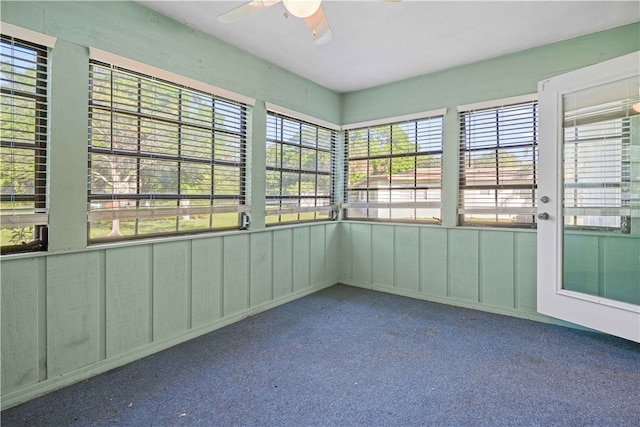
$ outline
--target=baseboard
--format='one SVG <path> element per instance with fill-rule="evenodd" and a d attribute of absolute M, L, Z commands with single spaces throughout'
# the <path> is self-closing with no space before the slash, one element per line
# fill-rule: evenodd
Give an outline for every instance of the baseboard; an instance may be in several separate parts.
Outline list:
<path fill-rule="evenodd" d="M 546 323 L 554 324 L 558 324 L 558 320 L 535 312 L 491 306 L 476 302 L 432 295 L 409 291 L 387 286 L 364 284 L 348 280 L 344 280 L 339 283 L 351 286 L 413 298 L 418 299 L 465 308 L 488 312 L 495 314 L 503 315 Z"/>

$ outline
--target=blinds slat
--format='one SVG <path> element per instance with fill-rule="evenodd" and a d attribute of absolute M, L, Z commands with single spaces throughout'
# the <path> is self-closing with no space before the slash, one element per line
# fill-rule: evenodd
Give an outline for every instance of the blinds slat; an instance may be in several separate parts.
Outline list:
<path fill-rule="evenodd" d="M 266 215 L 283 215 L 303 213 L 333 212 L 338 208 L 333 205 L 326 205 L 324 206 L 296 206 L 280 208 L 277 207 L 273 208 L 267 205 Z"/>
<path fill-rule="evenodd" d="M 7 227 L 21 227 L 39 225 L 48 225 L 48 214 L 44 213 L 37 213 L 34 211 L 18 212 L 10 214 L 0 214 L 0 225 Z"/>
<path fill-rule="evenodd" d="M 97 221 L 105 221 L 133 219 L 154 218 L 194 215 L 207 215 L 225 213 L 236 213 L 249 212 L 251 208 L 249 205 L 234 205 L 232 206 L 217 206 L 195 207 L 157 208 L 139 208 L 105 209 L 95 210 L 88 213 L 88 219 L 90 222 Z"/>

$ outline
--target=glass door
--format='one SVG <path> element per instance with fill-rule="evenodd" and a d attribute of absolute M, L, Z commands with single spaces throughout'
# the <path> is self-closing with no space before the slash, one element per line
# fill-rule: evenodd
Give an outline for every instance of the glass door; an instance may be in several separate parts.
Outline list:
<path fill-rule="evenodd" d="M 640 341 L 640 53 L 629 55 L 569 73 L 540 83 L 539 92 L 540 126 L 540 156 L 538 216 L 538 312 L 634 341 Z"/>

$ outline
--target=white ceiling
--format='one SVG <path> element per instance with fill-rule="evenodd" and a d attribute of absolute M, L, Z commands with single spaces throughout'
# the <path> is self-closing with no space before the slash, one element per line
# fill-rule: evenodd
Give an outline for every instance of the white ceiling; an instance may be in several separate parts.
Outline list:
<path fill-rule="evenodd" d="M 486 59 L 635 22 L 640 21 L 640 1 L 411 1 L 391 2 L 367 0 L 342 1 L 323 0 L 322 6 L 333 33 L 333 40 L 325 45 L 315 45 L 302 18 L 284 17 L 284 5 L 280 3 L 233 24 L 220 24 L 216 17 L 247 1 L 194 1 L 138 0 L 141 4 L 189 26 L 210 34 L 252 54 L 340 93 L 349 92 Z"/>

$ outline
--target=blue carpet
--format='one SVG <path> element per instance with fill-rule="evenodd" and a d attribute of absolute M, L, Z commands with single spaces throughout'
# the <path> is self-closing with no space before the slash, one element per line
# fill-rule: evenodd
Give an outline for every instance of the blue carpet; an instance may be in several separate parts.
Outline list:
<path fill-rule="evenodd" d="M 79 426 L 102 425 L 145 426 L 484 426 L 640 426 L 640 345 L 614 337 L 339 285 L 330 288 L 263 313 L 117 369 L 2 412 L 2 426 Z"/>

